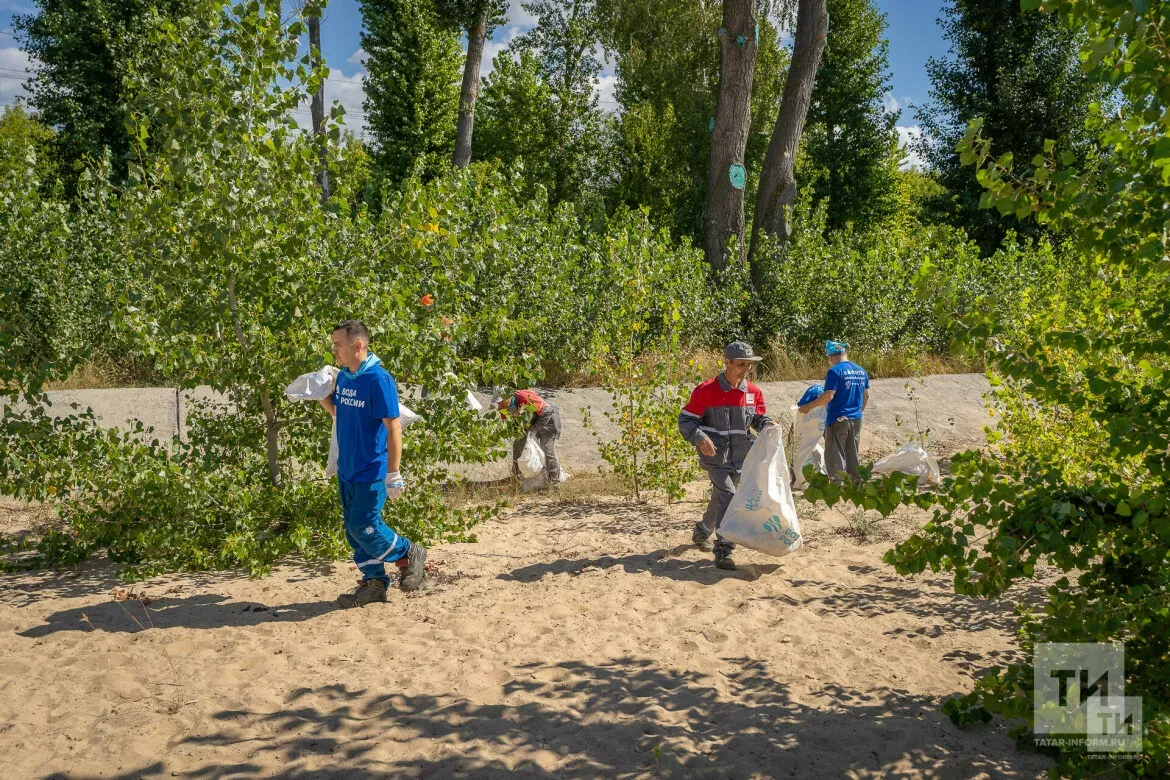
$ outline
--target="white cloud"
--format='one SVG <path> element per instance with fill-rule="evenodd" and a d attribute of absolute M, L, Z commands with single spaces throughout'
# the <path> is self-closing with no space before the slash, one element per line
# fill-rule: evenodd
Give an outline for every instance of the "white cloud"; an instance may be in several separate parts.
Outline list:
<path fill-rule="evenodd" d="M 363 79 L 368 74 L 362 69 L 348 76 L 341 68 L 330 67 L 330 74 L 325 83 L 325 100 L 327 113 L 335 102 L 340 104 L 345 110 L 344 129 L 359 136 L 365 136 L 367 129 L 363 105 L 365 96 Z M 295 112 L 296 119 L 303 128 L 309 129 L 312 125 L 310 101 L 306 100 Z"/>
<path fill-rule="evenodd" d="M 914 110 L 916 106 L 912 98 L 903 95 L 901 98 L 895 97 L 893 93 L 886 93 L 883 102 L 886 111 L 892 113 L 900 111 L 904 112 Z"/>
<path fill-rule="evenodd" d="M 367 53 L 362 48 L 358 48 L 347 60 L 347 62 L 360 66 L 364 68 L 368 57 Z"/>
<path fill-rule="evenodd" d="M 516 26 L 528 28 L 536 26 L 538 19 L 522 7 L 524 0 L 509 0 L 507 19 L 507 24 L 511 26 Z"/>
<path fill-rule="evenodd" d="M 614 75 L 602 75 L 595 86 L 601 110 L 608 112 L 617 112 L 619 107 L 616 101 L 615 94 L 618 78 Z"/>
<path fill-rule="evenodd" d="M 501 41 L 489 40 L 485 42 L 480 74 L 481 80 L 487 77 L 493 69 L 496 56 L 507 49 L 514 41 L 518 37 L 527 31 L 519 26 L 511 26 L 505 30 Z"/>
<path fill-rule="evenodd" d="M 33 75 L 34 65 L 28 54 L 16 47 L 0 48 L 0 104 L 6 106 L 27 95 L 24 89 L 24 83 Z"/>
<path fill-rule="evenodd" d="M 900 147 L 905 151 L 907 156 L 902 166 L 904 170 L 908 169 L 921 170 L 925 169 L 925 162 L 911 145 L 922 138 L 923 132 L 920 126 L 896 126 L 898 134 Z"/>
<path fill-rule="evenodd" d="M 326 81 L 325 86 L 326 102 L 331 105 L 335 100 L 347 111 L 344 118 L 345 128 L 360 136 L 365 134 L 366 126 L 363 104 L 365 96 L 363 79 L 366 72 L 358 72 L 350 76 L 346 76 L 339 70 L 331 69 L 330 77 Z"/>

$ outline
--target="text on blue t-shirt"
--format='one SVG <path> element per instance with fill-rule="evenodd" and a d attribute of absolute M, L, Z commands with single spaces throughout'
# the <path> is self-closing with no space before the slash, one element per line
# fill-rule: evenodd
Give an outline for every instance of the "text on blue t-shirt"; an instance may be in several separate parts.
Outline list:
<path fill-rule="evenodd" d="M 861 419 L 864 393 L 869 387 L 869 378 L 867 372 L 860 366 L 850 361 L 843 361 L 829 368 L 825 380 L 825 391 L 834 391 L 834 395 L 827 405 L 826 414 L 827 423 L 831 424 L 840 418 Z"/>
<path fill-rule="evenodd" d="M 343 369 L 336 379 L 333 401 L 336 409 L 336 424 L 338 444 L 338 476 L 347 483 L 379 482 L 386 478 L 388 463 L 387 434 L 383 419 L 400 417 L 399 401 L 396 383 L 377 358 L 371 355 L 355 374 Z"/>

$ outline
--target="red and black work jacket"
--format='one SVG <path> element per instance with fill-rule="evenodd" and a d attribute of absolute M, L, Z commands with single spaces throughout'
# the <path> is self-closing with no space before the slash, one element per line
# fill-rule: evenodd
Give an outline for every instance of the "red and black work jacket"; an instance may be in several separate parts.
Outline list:
<path fill-rule="evenodd" d="M 729 383 L 723 372 L 716 377 L 704 382 L 694 389 L 688 402 L 679 415 L 678 422 L 680 432 L 686 440 L 697 447 L 707 437 L 715 446 L 715 455 L 708 457 L 699 452 L 700 462 L 705 466 L 740 470 L 754 439 L 749 430 L 760 431 L 772 422 L 767 416 L 764 395 L 758 386 L 743 379 L 736 388 Z"/>
<path fill-rule="evenodd" d="M 501 402 L 499 406 L 501 417 L 506 419 L 509 415 L 517 416 L 526 411 L 533 411 L 533 417 L 529 424 L 535 424 L 539 418 L 549 415 L 552 411 L 552 407 L 539 395 L 535 392 L 530 390 L 517 390 L 510 398 Z"/>

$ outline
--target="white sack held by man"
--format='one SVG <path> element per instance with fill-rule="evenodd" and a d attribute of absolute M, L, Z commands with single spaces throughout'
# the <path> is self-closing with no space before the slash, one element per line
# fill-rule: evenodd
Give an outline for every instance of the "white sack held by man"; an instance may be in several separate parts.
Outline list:
<path fill-rule="evenodd" d="M 335 366 L 327 365 L 317 371 L 301 375 L 285 388 L 285 395 L 291 401 L 318 401 L 332 397 L 339 371 Z M 326 476 L 331 478 L 337 475 L 338 447 L 336 421 L 332 424 L 330 447 L 327 459 Z M 422 418 L 400 402 L 400 421 L 403 429 Z"/>
<path fill-rule="evenodd" d="M 544 472 L 546 464 L 545 454 L 538 443 L 534 434 L 528 433 L 526 437 L 526 443 L 517 461 L 517 465 L 523 478 L 531 479 L 541 476 Z"/>
<path fill-rule="evenodd" d="M 745 459 L 741 474 L 740 484 L 723 519 L 720 532 L 728 541 L 777 557 L 784 556 L 800 548 L 803 540 L 791 488 L 782 432 L 779 426 L 772 425 L 764 429 L 755 440 Z"/>
<path fill-rule="evenodd" d="M 817 473 L 825 474 L 823 433 L 826 426 L 826 408 L 822 406 L 803 413 L 799 411 L 800 407 L 819 398 L 825 392 L 822 384 L 814 384 L 809 387 L 796 404 L 791 407 L 794 414 L 793 448 L 795 453 L 792 462 L 792 469 L 796 490 L 803 490 L 809 485 L 803 474 L 804 467 L 811 463 Z"/>

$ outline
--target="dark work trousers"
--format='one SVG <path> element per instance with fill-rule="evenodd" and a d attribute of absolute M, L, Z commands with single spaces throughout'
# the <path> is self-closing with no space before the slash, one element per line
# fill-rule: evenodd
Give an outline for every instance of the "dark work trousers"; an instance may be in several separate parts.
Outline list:
<path fill-rule="evenodd" d="M 561 432 L 561 420 L 559 412 L 559 408 L 550 404 L 543 413 L 534 416 L 533 421 L 528 430 L 536 439 L 545 455 L 545 463 L 546 473 L 550 481 L 555 481 L 559 479 L 561 472 L 556 452 L 556 444 Z M 513 447 L 513 471 L 519 470 L 517 464 L 526 443 L 527 434 L 515 441 Z"/>
<path fill-rule="evenodd" d="M 715 466 L 706 466 L 712 485 L 712 492 L 708 506 L 699 525 L 707 535 L 717 532 L 727 511 L 740 480 L 740 471 L 732 468 L 722 468 Z M 736 546 L 717 535 L 714 549 L 716 558 L 727 557 Z"/>
<path fill-rule="evenodd" d="M 841 472 L 846 472 L 855 482 L 859 481 L 859 454 L 862 424 L 862 419 L 840 418 L 824 428 L 826 473 L 833 482 L 838 484 L 842 482 Z"/>

